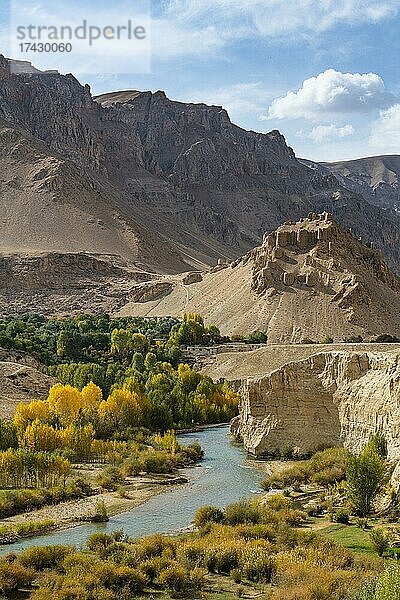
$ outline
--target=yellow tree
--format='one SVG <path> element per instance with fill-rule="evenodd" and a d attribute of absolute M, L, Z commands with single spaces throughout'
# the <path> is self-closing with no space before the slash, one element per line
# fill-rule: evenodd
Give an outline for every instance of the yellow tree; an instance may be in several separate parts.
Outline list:
<path fill-rule="evenodd" d="M 138 426 L 142 424 L 143 418 L 140 403 L 140 398 L 138 394 L 127 389 L 114 389 L 107 400 L 102 402 L 99 407 L 99 416 L 112 424 L 115 428 L 120 427 Z"/>
<path fill-rule="evenodd" d="M 21 440 L 21 446 L 37 451 L 47 451 L 51 452 L 61 447 L 61 441 L 59 432 L 52 427 L 36 419 L 36 420 L 29 424 L 26 428 Z"/>
<path fill-rule="evenodd" d="M 62 440 L 63 447 L 73 450 L 77 457 L 82 460 L 88 459 L 91 453 L 92 442 L 94 441 L 95 433 L 92 423 L 82 427 L 72 424 L 60 432 Z"/>
<path fill-rule="evenodd" d="M 78 389 L 68 385 L 57 383 L 50 390 L 48 398 L 49 406 L 51 412 L 60 417 L 63 424 L 67 425 L 76 420 L 80 412 L 83 408 L 83 401 L 81 393 Z"/>
<path fill-rule="evenodd" d="M 81 394 L 83 407 L 85 411 L 97 410 L 99 406 L 103 399 L 102 391 L 100 387 L 95 384 L 91 381 L 82 389 Z"/>
<path fill-rule="evenodd" d="M 29 423 L 37 419 L 43 422 L 47 421 L 50 416 L 50 409 L 48 401 L 43 401 L 39 400 L 37 401 L 33 401 L 28 404 L 21 403 L 17 406 L 14 418 L 14 422 L 18 429 L 23 431 Z"/>

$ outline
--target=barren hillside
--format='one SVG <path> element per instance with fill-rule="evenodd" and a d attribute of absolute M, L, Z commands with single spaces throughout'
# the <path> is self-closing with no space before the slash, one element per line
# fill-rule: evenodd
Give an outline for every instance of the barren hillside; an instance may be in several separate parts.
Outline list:
<path fill-rule="evenodd" d="M 4 419 L 10 417 L 14 414 L 16 406 L 21 402 L 29 402 L 33 400 L 46 397 L 50 388 L 57 380 L 44 374 L 41 370 L 41 365 L 27 354 L 10 350 L 0 348 L 0 418 Z"/>
<path fill-rule="evenodd" d="M 262 245 L 233 263 L 220 266 L 203 275 L 202 280 L 185 285 L 181 280 L 176 280 L 170 291 L 161 298 L 128 304 L 120 314 L 154 315 L 179 315 L 185 311 L 203 313 L 209 323 L 214 323 L 226 334 L 245 334 L 257 329 L 267 332 L 270 343 L 297 343 L 306 338 L 318 341 L 329 335 L 338 340 L 358 335 L 368 338 L 384 333 L 400 336 L 400 279 L 388 269 L 380 252 L 363 244 L 350 233 L 339 226 L 328 214 L 313 215 L 296 223 L 290 221 L 265 237 Z"/>

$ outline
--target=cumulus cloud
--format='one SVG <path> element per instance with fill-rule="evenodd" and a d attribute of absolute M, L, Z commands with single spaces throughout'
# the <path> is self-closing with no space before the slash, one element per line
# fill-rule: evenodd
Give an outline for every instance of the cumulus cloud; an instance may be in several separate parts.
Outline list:
<path fill-rule="evenodd" d="M 384 83 L 380 76 L 374 73 L 361 74 L 357 73 L 342 73 L 330 68 L 317 76 L 305 80 L 299 90 L 295 92 L 290 91 L 284 96 L 273 101 L 269 108 L 268 117 L 280 119 L 293 118 L 319 119 L 321 116 L 345 113 L 367 113 L 379 109 L 386 108 L 395 102 L 395 97 L 386 91 Z"/>
<path fill-rule="evenodd" d="M 310 139 L 317 143 L 326 142 L 347 137 L 352 135 L 356 132 L 353 126 L 349 124 L 342 126 L 337 126 L 333 124 L 329 125 L 320 125 L 315 127 L 308 133 L 304 136 Z M 301 132 L 302 136 L 304 134 Z"/>
<path fill-rule="evenodd" d="M 396 104 L 388 109 L 381 112 L 380 117 L 373 125 L 369 142 L 372 150 L 376 152 L 393 153 L 400 154 L 400 104 Z"/>

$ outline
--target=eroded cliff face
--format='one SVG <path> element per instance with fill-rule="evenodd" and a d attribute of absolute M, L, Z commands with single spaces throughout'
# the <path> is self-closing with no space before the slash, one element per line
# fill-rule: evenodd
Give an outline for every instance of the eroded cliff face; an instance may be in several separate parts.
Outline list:
<path fill-rule="evenodd" d="M 44 75 L 29 67 L 29 73 L 12 74 L 7 60 L 0 55 L 0 124 L 4 122 L 7 130 L 20 130 L 28 140 L 10 163 L 8 142 L 1 169 L 9 172 L 2 185 L 5 198 L 13 196 L 9 204 L 9 220 L 16 216 L 18 207 L 18 221 L 41 222 L 32 211 L 38 202 L 43 205 L 43 195 L 48 192 L 46 208 L 40 209 L 52 228 L 52 221 L 59 221 L 63 204 L 70 199 L 72 188 L 75 211 L 81 208 L 76 223 L 83 221 L 82 234 L 70 242 L 69 251 L 80 249 L 101 252 L 106 240 L 106 229 L 117 229 L 117 237 L 123 237 L 125 244 L 113 245 L 115 234 L 109 236 L 113 251 L 126 258 L 141 255 L 141 248 L 146 245 L 151 256 L 145 261 L 161 271 L 169 273 L 161 252 L 151 250 L 153 244 L 157 251 L 160 235 L 180 257 L 169 256 L 176 273 L 185 270 L 185 263 L 190 259 L 190 268 L 202 268 L 216 263 L 219 258 L 237 258 L 259 243 L 265 231 L 271 231 L 287 219 L 297 219 L 311 211 L 333 210 L 339 222 L 383 250 L 394 269 L 400 269 L 399 215 L 385 213 L 365 201 L 363 197 L 343 188 L 332 174 L 315 171 L 300 163 L 277 130 L 264 134 L 244 130 L 234 125 L 223 107 L 172 101 L 161 90 L 155 93 L 134 91 L 116 92 L 93 98 L 89 86 L 82 86 L 71 74 L 63 76 L 55 72 Z M 38 228 L 34 235 L 23 229 L 12 246 L 8 243 L 7 250 L 19 251 L 32 248 L 36 251 L 59 250 Z M 36 172 L 37 158 L 32 149 L 38 142 L 42 154 L 40 171 Z M 19 164 L 27 151 L 28 155 L 22 179 Z M 91 233 L 94 228 L 104 241 L 101 245 Z M 84 213 L 89 213 L 95 222 L 88 222 Z M 107 212 L 115 213 L 115 219 L 107 219 Z M 99 215 L 97 203 L 105 207 Z M 8 233 L 0 227 L 0 238 Z M 20 199 L 21 194 L 28 194 L 23 203 Z M 123 221 L 118 228 L 119 215 Z"/>
<path fill-rule="evenodd" d="M 390 459 L 400 459 L 400 352 L 396 350 L 384 353 L 364 352 L 328 352 L 316 354 L 304 360 L 287 364 L 261 378 L 250 378 L 242 382 L 240 414 L 232 421 L 231 431 L 242 438 L 246 449 L 257 456 L 268 455 L 285 446 L 292 446 L 300 456 L 323 446 L 343 445 L 353 451 L 359 451 L 375 431 L 382 429 L 387 440 Z"/>
<path fill-rule="evenodd" d="M 318 214 L 310 213 L 306 219 L 286 222 L 275 231 L 264 236 L 263 244 L 232 263 L 222 262 L 193 283 L 189 294 L 178 284 L 158 302 L 146 306 L 134 300 L 123 308 L 124 314 L 161 316 L 180 315 L 184 312 L 195 312 L 203 315 L 208 323 L 217 325 L 223 334 L 248 334 L 257 329 L 266 333 L 270 344 L 300 343 L 304 340 L 320 340 L 329 334 L 335 341 L 358 337 L 368 340 L 386 332 L 400 338 L 400 278 L 388 268 L 381 252 L 370 243 L 365 244 L 338 224 L 329 213 Z"/>

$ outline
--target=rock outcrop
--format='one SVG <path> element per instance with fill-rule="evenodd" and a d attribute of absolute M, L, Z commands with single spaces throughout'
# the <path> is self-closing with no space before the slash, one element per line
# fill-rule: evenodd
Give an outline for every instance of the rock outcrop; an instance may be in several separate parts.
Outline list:
<path fill-rule="evenodd" d="M 42 372 L 43 366 L 37 360 L 26 353 L 7 349 L 0 348 L 0 418 L 4 419 L 12 417 L 15 412 L 16 406 L 21 402 L 29 402 L 36 399 L 46 397 L 51 386 L 56 383 L 56 379 L 47 375 Z"/>
<path fill-rule="evenodd" d="M 116 256 L 97 255 L 86 253 L 54 253 L 0 254 L 0 311 L 4 314 L 12 314 L 29 311 L 52 315 L 61 315 L 78 313 L 86 310 L 90 312 L 113 312 L 121 308 L 133 297 L 137 300 L 138 284 L 145 282 L 150 285 L 153 280 L 157 280 L 156 275 L 142 271 L 129 265 Z M 145 290 L 140 287 L 140 296 L 145 295 Z M 166 283 L 159 284 L 165 288 Z"/>
<path fill-rule="evenodd" d="M 267 332 L 269 343 L 299 343 L 307 339 L 320 342 L 328 335 L 338 341 L 358 336 L 368 340 L 386 332 L 400 338 L 400 279 L 387 266 L 381 252 L 370 243 L 365 244 L 339 225 L 329 213 L 311 214 L 297 222 L 286 222 L 275 231 L 265 235 L 262 245 L 227 266 L 220 265 L 203 275 L 203 280 L 192 284 L 189 293 L 178 285 L 157 304 L 142 305 L 131 303 L 122 308 L 122 314 L 158 316 L 179 315 L 186 311 L 200 313 L 210 322 L 218 326 L 223 334 L 248 334 L 257 329 Z"/>
<path fill-rule="evenodd" d="M 343 350 L 312 355 L 306 359 L 289 363 L 258 378 L 249 378 L 242 381 L 240 413 L 232 422 L 231 431 L 242 439 L 246 450 L 257 456 L 273 455 L 280 448 L 291 446 L 300 456 L 321 447 L 343 445 L 353 451 L 359 451 L 373 433 L 382 429 L 388 443 L 389 458 L 400 460 L 400 351 L 374 352 L 352 352 Z"/>

